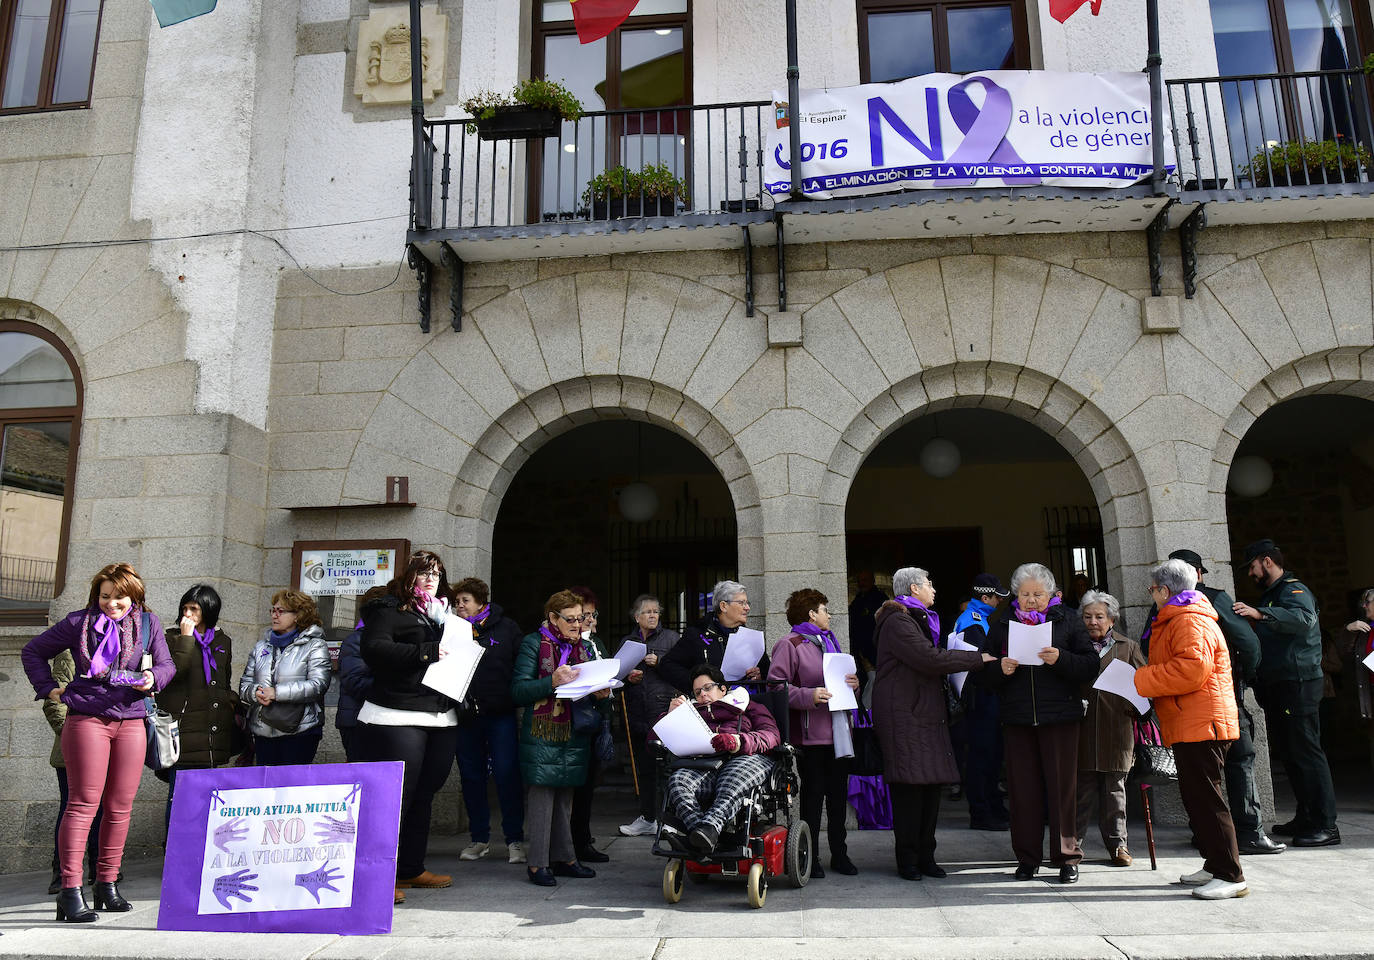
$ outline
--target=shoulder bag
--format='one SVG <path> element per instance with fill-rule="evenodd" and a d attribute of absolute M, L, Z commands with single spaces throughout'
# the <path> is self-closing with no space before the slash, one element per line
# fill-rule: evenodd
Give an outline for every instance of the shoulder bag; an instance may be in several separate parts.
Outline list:
<path fill-rule="evenodd" d="M 147 714 L 145 720 L 147 744 L 145 754 L 145 766 L 156 772 L 165 771 L 176 765 L 180 755 L 179 720 L 158 706 L 155 695 L 151 694 L 143 699 Z M 148 637 L 151 626 L 149 614 L 145 611 L 141 615 L 142 650 L 139 660 L 149 655 Z"/>
<path fill-rule="evenodd" d="M 1133 720 L 1134 736 L 1134 762 L 1128 778 L 1131 782 L 1152 786 L 1169 784 L 1178 780 L 1177 764 L 1172 749 L 1162 744 L 1162 735 L 1152 712 L 1142 719 Z"/>

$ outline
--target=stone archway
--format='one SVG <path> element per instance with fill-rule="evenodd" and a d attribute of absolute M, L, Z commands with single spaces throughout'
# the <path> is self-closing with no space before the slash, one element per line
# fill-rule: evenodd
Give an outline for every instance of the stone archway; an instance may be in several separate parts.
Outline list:
<path fill-rule="evenodd" d="M 1029 368 L 994 362 L 950 364 L 924 371 L 897 384 L 871 401 L 842 433 L 830 459 L 822 486 L 819 509 L 821 534 L 831 538 L 835 548 L 825 552 L 824 588 L 843 596 L 846 572 L 844 551 L 845 509 L 853 481 L 864 459 L 890 433 L 916 417 L 954 407 L 985 407 L 1016 415 L 1045 431 L 1071 455 L 1089 482 L 1101 513 L 1110 589 L 1126 601 L 1142 593 L 1146 568 L 1155 561 L 1156 552 L 1146 480 L 1125 439 L 1104 413 L 1092 402 L 1059 380 Z"/>
<path fill-rule="evenodd" d="M 455 569 L 471 570 L 484 579 L 491 575 L 493 529 L 503 496 L 520 467 L 546 441 L 581 424 L 608 419 L 639 419 L 666 429 L 690 442 L 708 457 L 728 487 L 735 511 L 738 534 L 738 564 L 740 579 L 752 593 L 762 597 L 763 535 L 759 491 L 744 456 L 730 435 L 709 411 L 678 391 L 636 377 L 590 376 L 571 379 L 543 388 L 508 408 L 485 432 L 460 463 L 449 504 L 454 527 L 449 547 Z"/>

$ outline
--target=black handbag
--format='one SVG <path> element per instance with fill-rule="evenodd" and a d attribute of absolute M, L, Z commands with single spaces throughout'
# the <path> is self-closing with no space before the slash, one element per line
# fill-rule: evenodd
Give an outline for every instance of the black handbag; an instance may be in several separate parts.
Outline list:
<path fill-rule="evenodd" d="M 884 770 L 884 762 L 881 748 L 870 710 L 856 711 L 852 732 L 854 755 L 850 772 L 855 775 L 864 776 L 880 776 Z"/>
<path fill-rule="evenodd" d="M 949 676 L 945 675 L 941 679 L 947 707 L 948 721 L 951 726 L 963 720 L 966 710 L 959 694 L 955 691 L 953 683 Z"/>
<path fill-rule="evenodd" d="M 591 736 L 598 734 L 602 726 L 603 718 L 593 695 L 587 695 L 573 702 L 571 706 L 573 732 L 578 735 Z"/>
<path fill-rule="evenodd" d="M 1133 765 L 1128 778 L 1131 782 L 1152 786 L 1169 784 L 1178 781 L 1177 763 L 1172 749 L 1162 744 L 1162 735 L 1152 714 L 1141 720 L 1133 720 L 1135 745 Z"/>

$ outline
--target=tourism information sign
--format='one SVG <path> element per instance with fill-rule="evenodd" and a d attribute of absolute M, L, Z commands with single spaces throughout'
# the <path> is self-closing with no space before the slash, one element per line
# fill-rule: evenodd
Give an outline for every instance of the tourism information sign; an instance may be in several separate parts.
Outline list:
<path fill-rule="evenodd" d="M 1043 71 L 990 71 L 966 75 L 932 74 L 897 82 L 801 91 L 798 115 L 803 192 L 807 198 L 824 199 L 915 189 L 1052 186 L 1099 188 L 1121 188 L 1150 178 L 1153 152 L 1148 79 L 1145 73 L 1074 73 Z M 787 94 L 774 92 L 774 120 L 769 125 L 764 185 L 771 194 L 786 195 L 791 187 Z M 1174 150 L 1165 126 L 1164 156 L 1171 162 Z"/>
<path fill-rule="evenodd" d="M 168 836 L 158 923 L 158 929 L 256 932 L 387 933 L 391 927 L 403 763 L 381 763 L 221 768 L 178 772 Z"/>
<path fill-rule="evenodd" d="M 377 546 L 355 549 L 332 548 L 326 549 L 305 549 L 301 551 L 298 570 L 300 590 L 313 596 L 358 596 L 375 586 L 385 586 L 397 573 L 397 550 L 392 547 Z"/>

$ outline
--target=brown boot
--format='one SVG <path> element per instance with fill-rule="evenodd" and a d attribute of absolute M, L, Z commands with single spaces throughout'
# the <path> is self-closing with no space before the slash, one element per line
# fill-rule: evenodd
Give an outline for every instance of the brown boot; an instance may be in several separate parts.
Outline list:
<path fill-rule="evenodd" d="M 446 888 L 452 885 L 452 877 L 448 875 L 436 874 L 426 870 L 415 876 L 405 879 L 401 879 L 396 882 L 396 888 Z"/>

